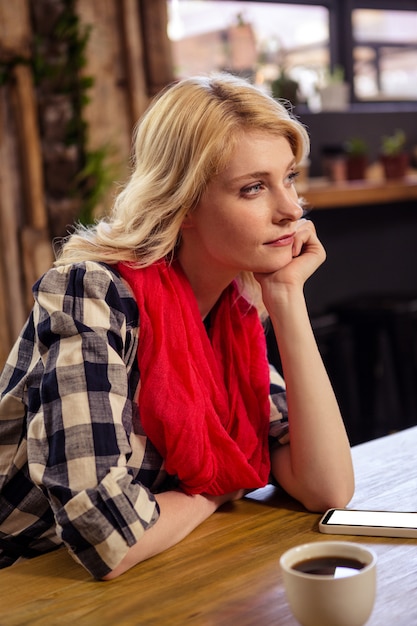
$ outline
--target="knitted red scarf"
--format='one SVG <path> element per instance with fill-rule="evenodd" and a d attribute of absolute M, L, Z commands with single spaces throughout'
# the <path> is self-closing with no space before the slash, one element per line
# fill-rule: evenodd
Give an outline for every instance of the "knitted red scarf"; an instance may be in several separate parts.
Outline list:
<path fill-rule="evenodd" d="M 238 292 L 234 283 L 226 289 L 211 313 L 209 336 L 202 321 L 194 293 L 179 263 L 158 262 L 144 269 L 134 269 L 125 264 L 118 264 L 118 269 L 131 287 L 139 308 L 140 328 L 138 358 L 141 380 L 139 399 L 140 418 L 144 431 L 164 459 L 167 473 L 178 476 L 182 490 L 190 494 L 203 493 L 214 495 L 229 493 L 241 488 L 257 488 L 266 485 L 270 469 L 268 446 L 269 408 L 269 375 L 264 334 L 257 312 Z"/>

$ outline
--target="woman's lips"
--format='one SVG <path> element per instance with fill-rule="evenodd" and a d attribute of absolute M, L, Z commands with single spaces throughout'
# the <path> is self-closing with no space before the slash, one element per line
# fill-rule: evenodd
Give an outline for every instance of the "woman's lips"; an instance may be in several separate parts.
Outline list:
<path fill-rule="evenodd" d="M 282 247 L 290 245 L 292 245 L 294 240 L 295 233 L 289 233 L 291 234 L 285 235 L 277 239 L 272 241 L 266 242 L 265 246 L 266 245 L 274 247 Z"/>

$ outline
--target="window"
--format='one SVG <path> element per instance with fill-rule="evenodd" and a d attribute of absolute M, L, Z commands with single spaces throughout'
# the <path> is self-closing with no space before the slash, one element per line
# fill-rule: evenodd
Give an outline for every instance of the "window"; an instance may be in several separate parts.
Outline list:
<path fill-rule="evenodd" d="M 298 83 L 298 102 L 306 102 L 312 109 L 318 88 L 331 75 L 343 75 L 349 84 L 352 102 L 403 101 L 417 101 L 417 6 L 415 0 L 322 0 L 316 3 L 312 0 L 263 1 L 251 0 L 230 1 L 226 0 L 167 0 L 169 17 L 169 33 L 172 43 L 176 77 L 223 69 L 247 76 L 267 90 L 282 73 Z"/>
<path fill-rule="evenodd" d="M 417 11 L 404 11 L 357 9 L 352 12 L 353 42 L 354 93 L 359 100 L 404 100 L 417 99 Z"/>

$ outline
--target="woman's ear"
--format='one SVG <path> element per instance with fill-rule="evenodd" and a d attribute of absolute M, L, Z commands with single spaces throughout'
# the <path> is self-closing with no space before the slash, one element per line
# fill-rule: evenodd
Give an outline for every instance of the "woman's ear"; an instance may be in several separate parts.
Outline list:
<path fill-rule="evenodd" d="M 191 213 L 187 213 L 184 218 L 182 222 L 181 227 L 182 230 L 192 228 L 193 226 L 193 214 Z"/>

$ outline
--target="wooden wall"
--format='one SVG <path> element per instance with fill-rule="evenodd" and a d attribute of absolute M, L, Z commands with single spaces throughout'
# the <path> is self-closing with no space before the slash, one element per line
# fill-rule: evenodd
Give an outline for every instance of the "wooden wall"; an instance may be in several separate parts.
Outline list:
<path fill-rule="evenodd" d="M 41 1 L 45 4 L 44 11 L 48 11 L 48 0 L 15 0 L 8 2 L 1 0 L 0 5 L 0 63 L 10 63 L 10 80 L 0 82 L 0 370 L 32 306 L 31 286 L 40 275 L 50 267 L 53 261 L 51 233 L 56 234 L 56 205 L 49 200 L 45 172 L 45 143 L 39 117 L 39 95 L 34 84 L 29 61 L 33 52 L 33 40 L 36 35 L 33 16 Z M 93 150 L 108 146 L 115 183 L 123 182 L 129 173 L 132 130 L 137 120 L 147 107 L 150 98 L 173 79 L 171 53 L 166 31 L 167 16 L 165 0 L 76 0 L 76 10 L 82 24 L 92 25 L 86 52 L 86 65 L 82 72 L 94 79 L 84 117 L 88 127 L 88 148 Z M 104 201 L 104 210 L 110 205 L 116 184 Z M 49 0 L 51 12 L 58 2 Z"/>

